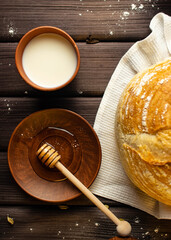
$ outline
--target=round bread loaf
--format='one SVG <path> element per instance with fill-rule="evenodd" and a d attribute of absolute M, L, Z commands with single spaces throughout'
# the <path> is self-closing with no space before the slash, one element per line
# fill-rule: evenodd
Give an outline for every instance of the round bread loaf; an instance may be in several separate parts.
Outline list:
<path fill-rule="evenodd" d="M 122 163 L 123 166 L 128 176 L 135 185 L 150 196 L 168 205 L 171 205 L 171 59 L 168 59 L 163 62 L 152 66 L 142 72 L 137 74 L 128 84 L 121 97 L 118 107 L 116 122 L 116 136 Z"/>

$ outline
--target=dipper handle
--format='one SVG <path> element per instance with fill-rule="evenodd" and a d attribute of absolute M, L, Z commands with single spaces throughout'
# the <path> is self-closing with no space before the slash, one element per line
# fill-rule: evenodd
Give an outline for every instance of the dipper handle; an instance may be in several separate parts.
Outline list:
<path fill-rule="evenodd" d="M 70 171 L 62 164 L 59 160 L 61 157 L 53 147 L 47 144 L 45 144 L 40 148 L 38 149 L 37 153 L 36 153 L 38 157 L 42 162 L 42 163 L 51 168 L 54 167 L 58 168 L 79 190 L 92 202 L 109 218 L 117 225 L 117 229 L 118 233 L 122 236 L 126 236 L 130 234 L 131 230 L 131 226 L 128 222 L 119 220 L 95 195 L 92 194 L 90 190 L 83 185 Z"/>

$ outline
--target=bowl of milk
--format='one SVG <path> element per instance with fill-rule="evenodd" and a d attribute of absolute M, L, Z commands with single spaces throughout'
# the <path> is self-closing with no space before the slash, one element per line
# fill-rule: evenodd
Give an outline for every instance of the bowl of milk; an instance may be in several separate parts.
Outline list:
<path fill-rule="evenodd" d="M 38 90 L 49 91 L 57 90 L 64 87 L 72 81 L 75 77 L 79 69 L 80 63 L 80 54 L 77 46 L 75 42 L 69 34 L 62 30 L 58 28 L 49 26 L 42 26 L 33 29 L 26 33 L 21 39 L 16 49 L 15 58 L 16 65 L 19 72 L 22 78 L 30 85 Z"/>

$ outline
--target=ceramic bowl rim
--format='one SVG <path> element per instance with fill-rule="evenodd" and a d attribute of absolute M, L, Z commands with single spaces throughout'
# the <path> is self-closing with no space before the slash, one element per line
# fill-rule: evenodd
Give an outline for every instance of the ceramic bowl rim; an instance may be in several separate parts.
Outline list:
<path fill-rule="evenodd" d="M 68 33 L 61 29 L 56 27 L 50 26 L 41 26 L 34 28 L 27 32 L 20 40 L 17 46 L 15 54 L 15 63 L 18 71 L 23 80 L 32 87 L 39 90 L 46 91 L 54 91 L 62 88 L 69 84 L 76 76 L 80 67 L 80 55 L 78 47 L 73 39 Z M 46 87 L 40 86 L 36 84 L 32 81 L 29 78 L 26 74 L 23 68 L 22 63 L 22 58 L 23 52 L 27 44 L 35 37 L 44 33 L 55 33 L 62 36 L 63 37 L 71 43 L 76 53 L 77 59 L 77 65 L 74 74 L 64 83 L 60 85 L 53 87 L 48 88 Z"/>

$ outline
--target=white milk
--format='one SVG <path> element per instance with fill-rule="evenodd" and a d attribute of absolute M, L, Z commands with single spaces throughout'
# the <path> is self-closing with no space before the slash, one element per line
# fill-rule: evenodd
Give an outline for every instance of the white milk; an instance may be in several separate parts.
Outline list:
<path fill-rule="evenodd" d="M 59 86 L 67 82 L 71 78 L 74 73 L 76 69 L 77 63 L 77 57 L 74 48 L 68 40 L 61 36 L 53 33 L 41 34 L 32 39 L 28 44 L 25 49 L 23 53 L 22 62 L 24 70 L 29 79 L 36 84 L 42 87 L 51 88 Z"/>

